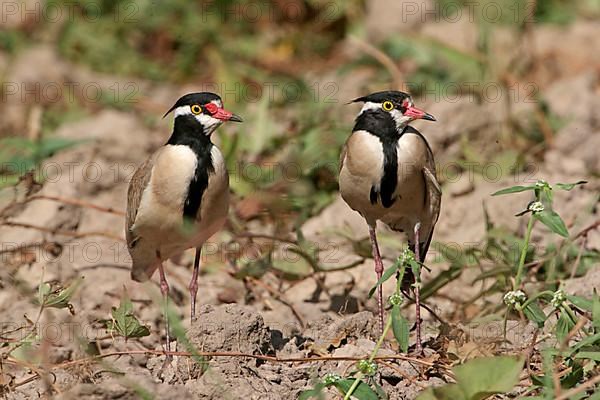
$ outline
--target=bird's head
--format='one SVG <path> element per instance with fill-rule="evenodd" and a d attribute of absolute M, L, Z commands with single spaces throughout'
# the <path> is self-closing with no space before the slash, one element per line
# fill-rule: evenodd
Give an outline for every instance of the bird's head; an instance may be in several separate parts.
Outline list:
<path fill-rule="evenodd" d="M 423 119 L 431 121 L 437 121 L 432 115 L 414 106 L 412 99 L 408 94 L 398 91 L 382 91 L 358 98 L 351 102 L 363 102 L 364 104 L 358 116 L 368 113 L 377 114 L 377 116 L 383 118 L 391 118 L 394 122 L 398 130 L 401 130 L 412 121 L 418 119 Z"/>
<path fill-rule="evenodd" d="M 203 132 L 208 136 L 225 121 L 243 122 L 241 117 L 231 112 L 224 109 L 222 100 L 218 95 L 208 92 L 188 93 L 180 98 L 162 118 L 166 117 L 170 112 L 174 111 L 174 117 L 177 125 L 177 121 L 185 122 L 185 125 L 193 127 L 201 127 Z"/>

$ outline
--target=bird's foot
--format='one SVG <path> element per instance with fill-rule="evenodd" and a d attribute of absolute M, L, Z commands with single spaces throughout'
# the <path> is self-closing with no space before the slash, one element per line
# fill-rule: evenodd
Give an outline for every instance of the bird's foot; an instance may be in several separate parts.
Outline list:
<path fill-rule="evenodd" d="M 166 368 L 170 366 L 173 360 L 173 357 L 171 353 L 170 355 L 170 343 L 166 342 L 164 348 L 163 346 L 163 350 L 165 353 L 165 358 L 159 371 L 159 376 L 163 376 L 166 369 Z"/>
<path fill-rule="evenodd" d="M 424 354 L 424 348 L 423 350 L 422 344 L 417 343 L 415 346 L 414 350 L 410 353 L 411 355 L 412 356 L 417 358 L 422 357 L 426 354 Z"/>

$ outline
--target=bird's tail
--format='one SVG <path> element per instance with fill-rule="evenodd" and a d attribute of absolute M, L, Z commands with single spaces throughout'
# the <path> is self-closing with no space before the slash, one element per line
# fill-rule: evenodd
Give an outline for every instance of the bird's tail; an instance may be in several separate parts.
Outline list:
<path fill-rule="evenodd" d="M 150 279 L 155 271 L 158 267 L 158 264 L 155 262 L 151 264 L 141 265 L 132 264 L 131 273 L 131 279 L 138 282 L 144 282 Z"/>
<path fill-rule="evenodd" d="M 143 243 L 138 243 L 134 248 L 130 250 L 132 259 L 131 276 L 132 280 L 139 282 L 144 282 L 150 279 L 155 271 L 158 267 L 160 262 L 157 258 L 154 250 L 142 247 Z"/>

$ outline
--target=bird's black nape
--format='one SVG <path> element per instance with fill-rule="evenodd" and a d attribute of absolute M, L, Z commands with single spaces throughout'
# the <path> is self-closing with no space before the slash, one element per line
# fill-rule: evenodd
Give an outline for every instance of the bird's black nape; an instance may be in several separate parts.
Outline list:
<path fill-rule="evenodd" d="M 222 103 L 222 100 L 220 96 L 214 93 L 210 92 L 198 92 L 196 93 L 190 93 L 183 96 L 179 98 L 175 104 L 163 115 L 163 119 L 164 118 L 175 109 L 182 106 L 195 104 L 202 105 L 209 103 L 212 101 L 217 100 Z"/>
<path fill-rule="evenodd" d="M 411 96 L 406 93 L 398 91 L 380 91 L 361 97 L 354 99 L 349 103 L 362 102 L 368 102 L 381 103 L 385 101 L 392 101 L 398 104 L 400 104 L 407 98 Z"/>

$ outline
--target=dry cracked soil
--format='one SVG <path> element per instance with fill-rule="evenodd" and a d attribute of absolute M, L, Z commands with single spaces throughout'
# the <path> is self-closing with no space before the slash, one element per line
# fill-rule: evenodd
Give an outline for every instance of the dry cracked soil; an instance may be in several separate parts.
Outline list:
<path fill-rule="evenodd" d="M 354 368 L 354 361 L 330 360 L 285 362 L 264 358 L 366 357 L 376 343 L 375 302 L 367 293 L 376 280 L 371 259 L 358 254 L 349 239 L 365 239 L 367 234 L 365 223 L 338 198 L 300 227 L 307 240 L 321 244 L 320 261 L 329 267 L 357 263 L 355 267 L 301 280 L 282 280 L 271 272 L 260 279 L 236 280 L 235 270 L 222 250 L 233 239 L 228 231 L 214 237 L 204 257 L 200 280 L 198 321 L 188 321 L 191 251 L 167 263 L 167 274 L 172 290 L 172 304 L 193 347 L 202 352 L 243 353 L 260 357 L 211 355 L 199 363 L 189 356 L 177 355 L 167 364 L 162 354 L 143 354 L 142 350 L 161 350 L 164 326 L 156 281 L 139 285 L 129 279 L 129 259 L 123 240 L 123 215 L 128 181 L 136 165 L 166 140 L 170 128 L 167 119 L 150 126 L 136 113 L 102 107 L 83 119 L 62 124 L 54 133 L 58 138 L 86 140 L 45 160 L 41 168 L 49 176 L 42 187 L 20 184 L 16 190 L 2 191 L 1 207 L 26 197 L 28 191 L 45 198 L 11 206 L 4 214 L 12 224 L 0 226 L 3 248 L 0 275 L 0 319 L 3 331 L 25 342 L 34 321 L 39 340 L 18 350 L 19 357 L 37 362 L 24 369 L 2 361 L 2 382 L 22 384 L 3 395 L 11 399 L 43 398 L 54 392 L 57 399 L 137 399 L 147 394 L 164 399 L 293 399 L 328 373 L 343 375 Z M 552 112 L 565 120 L 553 143 L 526 176 L 516 177 L 490 169 L 488 176 L 464 174 L 443 179 L 444 199 L 434 241 L 462 245 L 479 242 L 485 233 L 483 204 L 492 222 L 522 234 L 524 221 L 513 216 L 530 200 L 526 193 L 508 200 L 489 196 L 494 190 L 542 178 L 549 182 L 569 182 L 587 179 L 589 184 L 569 192 L 556 193 L 556 205 L 571 232 L 579 231 L 597 219 L 600 131 L 600 96 L 599 41 L 594 39 L 600 27 L 597 21 L 579 21 L 569 27 L 535 29 L 536 52 L 548 60 L 540 66 L 540 92 Z M 523 352 L 528 348 L 533 330 L 524 322 L 510 320 L 508 342 L 502 342 L 501 321 L 465 323 L 484 304 L 501 303 L 500 295 L 472 299 L 490 283 L 473 283 L 474 273 L 468 271 L 426 302 L 446 324 L 424 311 L 426 352 L 420 361 L 396 359 L 380 363 L 377 380 L 391 399 L 413 399 L 421 389 L 448 381 L 447 371 L 437 366 L 479 355 Z M 465 95 L 453 102 L 436 101 L 423 106 L 443 123 L 418 126 L 429 140 L 440 165 L 445 166 L 457 157 L 466 138 L 474 147 L 493 147 L 504 115 L 530 112 L 527 102 L 506 109 L 504 102 L 479 103 Z M 20 53 L 15 61 L 0 64 L 8 81 L 86 80 L 91 73 L 96 81 L 110 83 L 121 78 L 94 73 L 61 59 L 50 47 L 43 44 Z M 133 303 L 135 315 L 150 328 L 150 336 L 126 341 L 107 332 L 102 321 L 111 319 L 111 307 L 117 307 L 125 289 Z M 74 310 L 47 308 L 37 321 L 36 291 L 41 281 L 69 283 L 80 277 L 84 279 L 70 302 Z M 174 99 L 195 86 L 175 87 L 139 81 L 137 86 L 163 110 Z M 565 287 L 574 294 L 590 295 L 600 284 L 597 265 L 584 276 L 565 281 Z M 33 104 L 4 104 L 3 123 L 26 127 Z M 404 239 L 382 228 L 382 249 L 386 267 L 397 258 L 397 244 Z M 375 41 L 386 32 L 405 28 L 369 17 L 369 29 Z M 432 271 L 423 273 L 426 281 L 449 266 L 434 249 L 427 259 Z M 418 29 L 442 41 L 449 41 L 448 26 L 430 23 Z M 346 98 L 355 97 L 361 84 L 336 76 Z M 533 243 L 543 246 L 556 240 L 547 230 L 534 230 Z M 600 250 L 600 231 L 590 231 L 585 247 Z M 112 209 L 105 211 L 49 199 L 54 196 Z M 247 224 L 248 232 L 268 234 L 270 228 L 255 220 Z M 390 334 L 379 355 L 399 354 Z M 407 304 L 402 313 L 414 322 L 413 305 Z M 89 354 L 120 353 L 91 362 Z M 510 37 L 499 37 L 495 45 L 509 47 Z M 37 364 L 50 371 L 34 379 Z M 474 44 L 465 36 L 460 45 L 470 50 Z M 337 398 L 331 387 L 324 392 L 325 398 Z M 393 282 L 384 284 L 385 294 L 392 294 Z M 177 351 L 187 351 L 186 344 L 173 344 Z M 269 240 L 253 242 L 265 246 Z"/>

